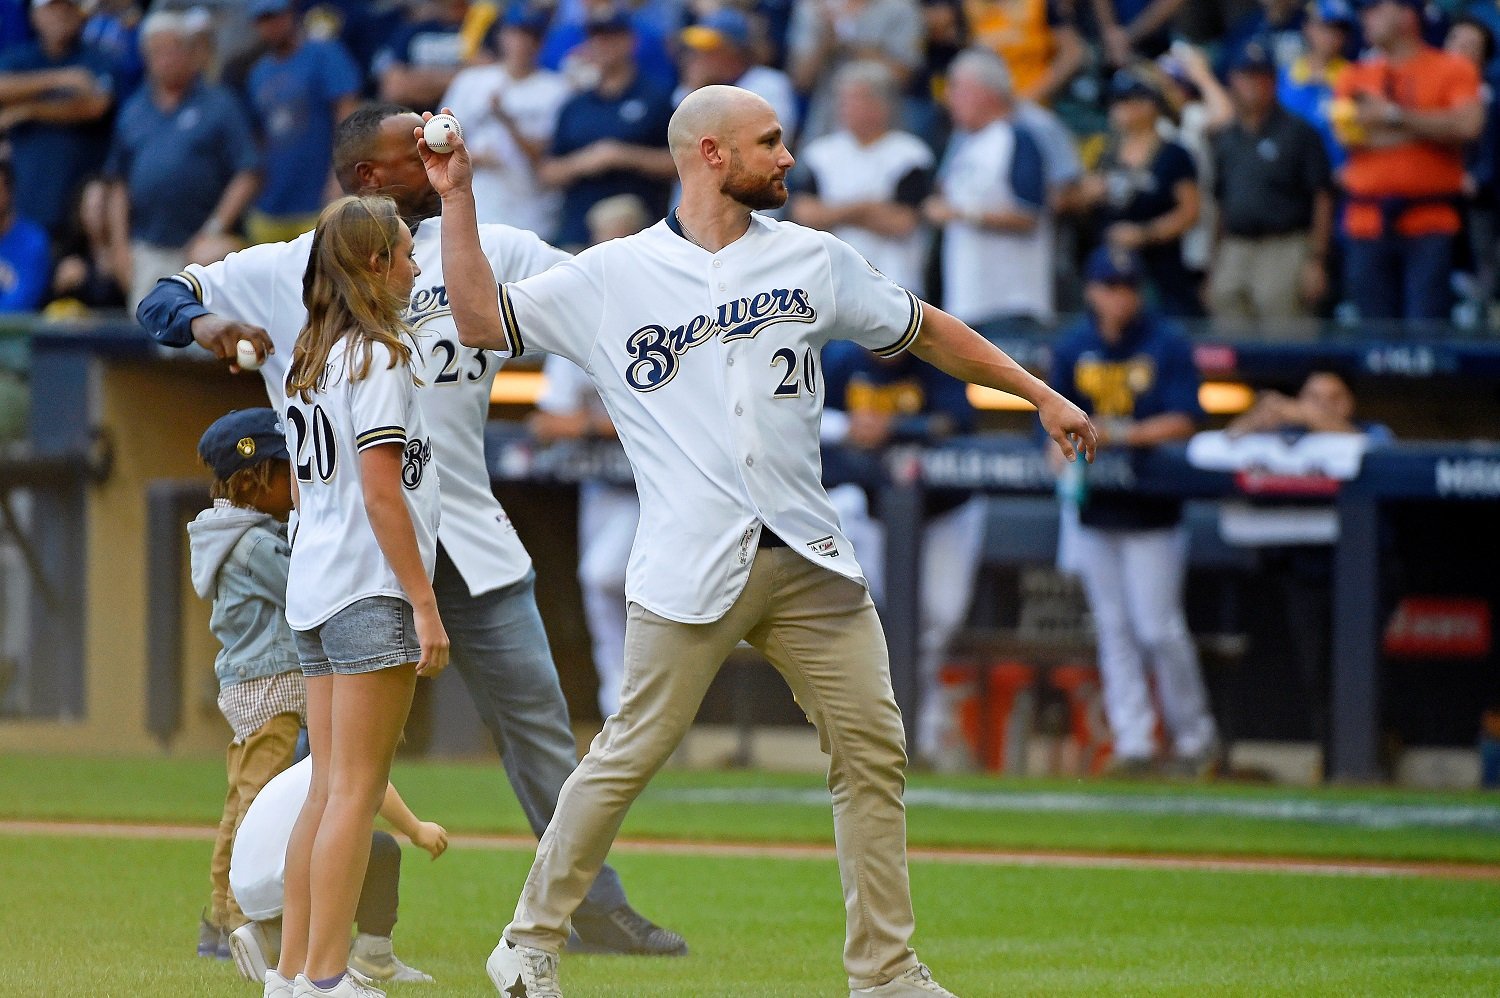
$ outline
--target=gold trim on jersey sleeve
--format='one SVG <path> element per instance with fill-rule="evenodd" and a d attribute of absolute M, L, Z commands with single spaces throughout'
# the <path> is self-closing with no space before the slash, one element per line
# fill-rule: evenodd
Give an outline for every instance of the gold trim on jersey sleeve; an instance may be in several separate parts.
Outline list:
<path fill-rule="evenodd" d="M 176 279 L 187 285 L 201 305 L 204 301 L 205 297 L 201 282 L 192 274 L 185 270 L 172 275 L 174 279 Z"/>
<path fill-rule="evenodd" d="M 524 345 L 507 288 L 502 284 L 499 288 L 499 302 L 503 330 L 506 337 L 512 359 L 524 355 Z"/>
<path fill-rule="evenodd" d="M 873 350 L 876 355 L 882 358 L 891 358 L 908 349 L 915 340 L 921 328 L 923 316 L 920 300 L 909 291 L 905 291 L 911 310 L 907 328 L 900 338 L 892 344 L 886 347 Z"/>
<path fill-rule="evenodd" d="M 361 451 L 370 447 L 390 443 L 405 444 L 407 439 L 404 427 L 400 426 L 383 426 L 367 430 L 357 435 L 356 440 L 357 450 Z"/>

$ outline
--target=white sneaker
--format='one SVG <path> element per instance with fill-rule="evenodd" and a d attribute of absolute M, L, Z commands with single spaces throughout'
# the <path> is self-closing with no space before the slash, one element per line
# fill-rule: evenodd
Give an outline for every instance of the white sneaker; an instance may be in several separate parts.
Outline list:
<path fill-rule="evenodd" d="M 283 977 L 274 969 L 268 969 L 264 975 L 264 985 L 263 998 L 293 998 L 293 982 L 289 981 Z"/>
<path fill-rule="evenodd" d="M 489 978 L 500 993 L 508 998 L 562 998 L 558 977 L 559 969 L 559 956 L 538 948 L 515 945 L 502 936 L 487 961 L 486 968 Z"/>
<path fill-rule="evenodd" d="M 251 981 L 262 981 L 266 979 L 267 971 L 273 968 L 279 960 L 279 938 L 275 939 L 258 923 L 252 921 L 232 932 L 229 937 L 229 948 L 236 967 L 244 978 Z"/>
<path fill-rule="evenodd" d="M 862 995 L 878 996 L 885 998 L 958 998 L 955 994 L 944 988 L 934 980 L 928 968 L 922 963 L 885 984 L 867 988 L 851 989 L 849 998 L 857 998 Z"/>
<path fill-rule="evenodd" d="M 429 975 L 405 964 L 394 953 L 391 937 L 359 933 L 352 943 L 349 958 L 349 971 L 368 985 L 377 981 L 390 981 L 414 983 L 433 983 L 434 979 Z"/>
<path fill-rule="evenodd" d="M 292 998 L 386 998 L 385 992 L 361 982 L 349 974 L 345 974 L 332 989 L 324 990 L 317 987 L 303 974 L 298 974 L 295 980 Z"/>

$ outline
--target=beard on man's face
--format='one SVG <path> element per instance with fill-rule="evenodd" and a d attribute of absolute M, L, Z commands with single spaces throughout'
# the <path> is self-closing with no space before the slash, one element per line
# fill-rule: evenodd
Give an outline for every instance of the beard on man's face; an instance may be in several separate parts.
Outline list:
<path fill-rule="evenodd" d="M 752 210 L 766 210 L 779 208 L 785 204 L 789 197 L 784 178 L 776 174 L 764 175 L 755 175 L 745 168 L 738 154 L 734 152 L 731 159 L 731 167 L 721 186 L 721 193 Z"/>

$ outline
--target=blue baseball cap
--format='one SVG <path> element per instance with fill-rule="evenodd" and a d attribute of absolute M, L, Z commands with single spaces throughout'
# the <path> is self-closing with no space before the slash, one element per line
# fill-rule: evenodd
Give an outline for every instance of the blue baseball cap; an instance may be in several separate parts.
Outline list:
<path fill-rule="evenodd" d="M 629 12 L 622 7 L 612 5 L 606 7 L 590 9 L 585 21 L 585 30 L 587 34 L 632 31 L 633 27 Z"/>
<path fill-rule="evenodd" d="M 1120 284 L 1139 286 L 1143 278 L 1143 267 L 1139 255 L 1133 251 L 1107 246 L 1100 246 L 1091 253 L 1085 264 L 1085 280 L 1091 283 Z"/>
<path fill-rule="evenodd" d="M 742 49 L 748 49 L 751 44 L 751 26 L 748 18 L 738 10 L 730 8 L 722 8 L 702 18 L 695 24 L 683 29 L 679 36 L 683 44 L 690 48 L 701 51 L 714 50 L 727 44 Z"/>
<path fill-rule="evenodd" d="M 250 0 L 246 8 L 248 16 L 252 19 L 269 16 L 277 15 L 291 11 L 293 7 L 293 0 Z"/>
<path fill-rule="evenodd" d="M 205 430 L 198 444 L 198 454 L 219 480 L 224 481 L 237 472 L 268 460 L 289 460 L 283 429 L 277 414 L 273 409 L 263 407 L 233 411 L 218 419 Z"/>
<path fill-rule="evenodd" d="M 1242 46 L 1229 67 L 1230 72 L 1276 74 L 1276 64 L 1264 45 L 1257 41 L 1252 41 Z"/>
<path fill-rule="evenodd" d="M 529 3 L 524 0 L 519 0 L 508 6 L 501 21 L 501 26 L 519 29 L 537 35 L 545 34 L 551 23 L 551 12 L 546 8 Z"/>
<path fill-rule="evenodd" d="M 1346 0 L 1313 0 L 1308 6 L 1308 12 L 1317 20 L 1327 24 L 1351 27 L 1357 23 L 1357 18 L 1351 4 Z"/>
<path fill-rule="evenodd" d="M 1143 99 L 1160 102 L 1161 96 L 1158 90 L 1143 77 L 1129 70 L 1119 70 L 1111 77 L 1107 95 L 1109 103 L 1131 99 Z"/>

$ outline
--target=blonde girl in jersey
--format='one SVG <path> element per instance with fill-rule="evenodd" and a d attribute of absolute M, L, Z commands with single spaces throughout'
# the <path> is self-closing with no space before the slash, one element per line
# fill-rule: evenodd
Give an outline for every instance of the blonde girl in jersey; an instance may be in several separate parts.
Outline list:
<path fill-rule="evenodd" d="M 294 828 L 286 858 L 283 942 L 279 966 L 266 974 L 266 998 L 365 998 L 383 993 L 346 974 L 350 934 L 367 860 L 373 824 L 418 676 L 433 676 L 447 664 L 449 646 L 431 586 L 436 547 L 438 496 L 430 442 L 415 401 L 414 341 L 401 316 L 417 274 L 410 232 L 389 197 L 345 197 L 329 205 L 320 216 L 302 286 L 308 319 L 298 338 L 287 375 L 284 423 L 298 497 L 299 519 L 288 577 L 287 612 L 308 686 L 308 724 L 313 764 L 311 790 Z"/>

